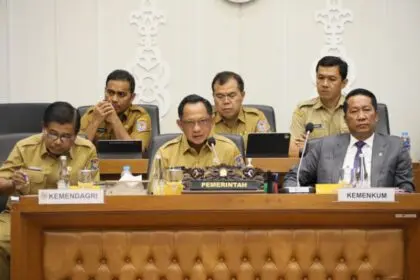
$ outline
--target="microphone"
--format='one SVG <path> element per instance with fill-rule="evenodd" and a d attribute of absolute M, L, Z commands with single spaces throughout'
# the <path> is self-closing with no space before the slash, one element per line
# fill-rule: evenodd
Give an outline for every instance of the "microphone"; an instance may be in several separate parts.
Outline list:
<path fill-rule="evenodd" d="M 285 192 L 288 193 L 312 193 L 316 190 L 313 187 L 307 186 L 304 187 L 300 186 L 299 176 L 302 163 L 303 157 L 305 154 L 306 146 L 307 148 L 308 137 L 313 130 L 315 125 L 311 122 L 310 122 L 306 124 L 305 129 L 305 138 L 302 156 L 300 159 L 299 163 L 296 177 L 297 181 L 297 183 L 296 187 L 285 187 Z"/>
<path fill-rule="evenodd" d="M 216 165 L 220 165 L 221 163 L 218 156 L 216 151 L 215 149 L 216 141 L 214 137 L 209 137 L 207 140 L 208 145 L 209 145 L 211 150 L 213 154 L 213 163 Z"/>
<path fill-rule="evenodd" d="M 304 146 L 302 151 L 302 155 L 299 162 L 297 173 L 297 187 L 300 187 L 300 183 L 299 179 L 300 171 L 301 166 L 303 157 L 304 157 L 307 145 L 308 139 L 309 134 L 313 131 L 314 127 L 314 124 L 311 122 L 310 122 L 306 124 L 305 129 L 305 137 Z"/>

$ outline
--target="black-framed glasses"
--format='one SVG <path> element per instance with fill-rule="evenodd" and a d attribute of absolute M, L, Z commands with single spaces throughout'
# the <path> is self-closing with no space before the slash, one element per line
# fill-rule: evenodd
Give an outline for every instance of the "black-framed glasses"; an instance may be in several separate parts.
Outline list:
<path fill-rule="evenodd" d="M 70 134 L 61 134 L 61 135 L 56 133 L 50 132 L 46 132 L 46 135 L 48 139 L 52 141 L 56 141 L 56 140 L 60 139 L 61 142 L 69 142 L 73 140 L 74 140 L 75 136 Z"/>

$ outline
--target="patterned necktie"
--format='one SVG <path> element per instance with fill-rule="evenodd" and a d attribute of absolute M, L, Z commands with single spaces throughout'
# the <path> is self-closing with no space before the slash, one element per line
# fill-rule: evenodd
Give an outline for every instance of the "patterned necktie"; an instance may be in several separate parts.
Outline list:
<path fill-rule="evenodd" d="M 356 148 L 357 146 L 357 151 L 354 159 L 354 163 L 353 168 L 354 168 L 354 172 L 360 176 L 360 165 L 361 161 L 360 158 L 360 154 L 362 154 L 362 148 L 366 143 L 362 141 L 359 141 L 355 143 Z"/>

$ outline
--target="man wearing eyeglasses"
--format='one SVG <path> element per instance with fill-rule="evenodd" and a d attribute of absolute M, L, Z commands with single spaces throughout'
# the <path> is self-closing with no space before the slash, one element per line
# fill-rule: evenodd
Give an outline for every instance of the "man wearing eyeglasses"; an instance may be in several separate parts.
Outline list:
<path fill-rule="evenodd" d="M 248 107 L 242 107 L 243 101 L 245 95 L 243 78 L 236 73 L 228 71 L 217 73 L 212 82 L 212 89 L 215 106 L 214 121 L 215 128 L 214 126 L 215 133 L 228 134 L 239 134 L 244 138 L 245 146 L 246 147 L 248 133 L 263 132 L 270 132 L 270 126 L 263 112 L 257 109 Z"/>
<path fill-rule="evenodd" d="M 99 172 L 97 172 L 98 161 L 95 147 L 91 142 L 83 138 L 77 136 L 80 126 L 80 116 L 77 110 L 71 104 L 64 102 L 56 102 L 49 105 L 44 112 L 43 121 L 43 129 L 42 133 L 31 136 L 18 142 L 13 149 L 5 162 L 0 168 L 0 195 L 8 195 L 12 194 L 18 196 L 23 195 L 38 194 L 38 189 L 52 188 L 56 188 L 59 177 L 60 162 L 59 157 L 66 154 L 70 173 L 70 183 L 77 186 L 78 175 L 78 171 L 82 169 L 91 169 L 96 171 L 95 181 L 99 181 Z M 9 279 L 10 237 L 10 214 L 3 212 L 0 216 L 0 280 L 4 280 Z"/>
<path fill-rule="evenodd" d="M 177 123 L 183 134 L 176 138 L 167 142 L 155 153 L 161 156 L 161 167 L 165 169 L 172 167 L 182 167 L 191 168 L 195 167 L 202 168 L 217 165 L 214 161 L 215 157 L 207 140 L 212 134 L 212 107 L 209 101 L 198 95 L 187 95 L 181 102 L 178 107 L 178 111 L 179 119 Z M 215 139 L 215 151 L 221 164 L 241 166 L 243 162 L 241 154 L 237 146 L 229 139 L 220 135 L 212 135 Z M 155 164 L 151 170 L 155 171 Z M 154 178 L 152 173 L 151 178 Z"/>
<path fill-rule="evenodd" d="M 132 139 L 141 140 L 143 149 L 144 150 L 148 147 L 151 135 L 151 120 L 149 115 L 145 109 L 137 105 L 132 104 L 135 97 L 135 81 L 133 76 L 128 72 L 124 70 L 115 70 L 109 74 L 106 80 L 105 95 L 105 99 L 94 106 L 88 109 L 82 118 L 81 125 L 81 134 L 93 142 L 102 139 L 111 139 L 128 140 Z"/>

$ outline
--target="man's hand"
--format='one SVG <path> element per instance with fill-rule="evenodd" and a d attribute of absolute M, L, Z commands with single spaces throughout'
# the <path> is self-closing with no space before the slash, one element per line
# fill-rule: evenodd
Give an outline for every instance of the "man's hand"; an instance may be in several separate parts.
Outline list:
<path fill-rule="evenodd" d="M 98 123 L 102 123 L 105 119 L 106 121 L 108 117 L 114 113 L 115 113 L 116 115 L 115 110 L 110 102 L 106 101 L 101 101 L 94 107 L 93 114 L 93 120 L 97 122 Z"/>
<path fill-rule="evenodd" d="M 11 180 L 17 191 L 18 190 L 25 185 L 29 184 L 29 179 L 27 174 L 25 174 L 22 170 L 18 170 L 14 172 L 11 178 Z"/>

